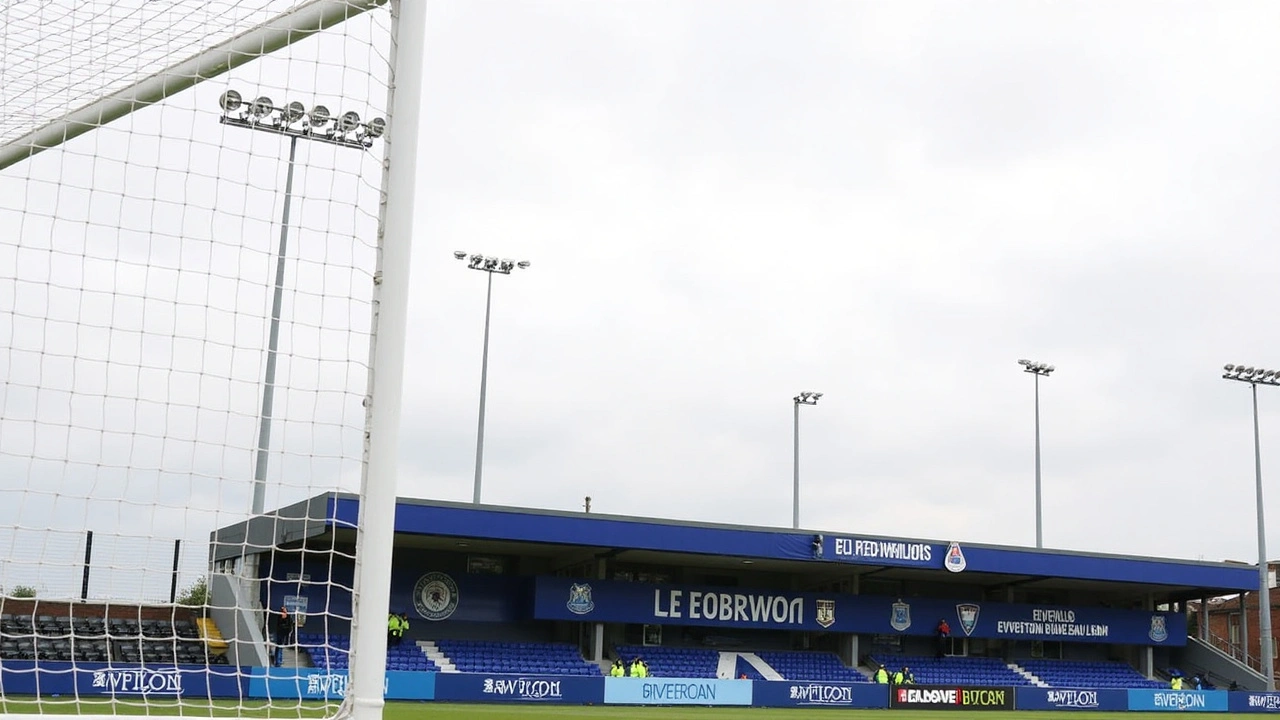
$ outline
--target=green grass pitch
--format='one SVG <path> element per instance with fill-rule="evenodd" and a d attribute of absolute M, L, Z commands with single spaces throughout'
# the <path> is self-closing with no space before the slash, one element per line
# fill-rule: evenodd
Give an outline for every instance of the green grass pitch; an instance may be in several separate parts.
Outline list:
<path fill-rule="evenodd" d="M 1132 720 L 1136 717 L 1150 718 L 1168 713 L 1097 712 L 957 711 L 936 711 L 821 709 L 591 706 L 533 705 L 488 705 L 427 702 L 387 702 L 383 720 L 507 720 L 563 718 L 630 720 L 717 720 L 735 718 L 750 720 L 858 720 L 869 718 L 880 720 L 1000 720 Z M 317 703 L 283 703 L 273 706 L 250 700 L 239 706 L 232 702 L 186 702 L 181 705 L 171 702 L 136 703 L 110 702 L 58 698 L 41 704 L 25 699 L 0 698 L 0 713 L 37 713 L 67 715 L 98 713 L 134 715 L 200 717 L 245 717 L 275 720 L 285 718 L 322 718 L 332 715 L 337 706 Z M 1256 717 L 1229 713 L 1209 713 L 1209 718 Z"/>

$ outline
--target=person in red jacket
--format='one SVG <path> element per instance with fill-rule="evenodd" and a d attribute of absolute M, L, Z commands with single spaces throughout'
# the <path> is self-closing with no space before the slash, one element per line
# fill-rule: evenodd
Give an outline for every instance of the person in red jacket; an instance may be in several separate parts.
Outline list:
<path fill-rule="evenodd" d="M 947 619 L 941 618 L 935 630 L 937 647 L 937 657 L 942 658 L 946 653 L 950 640 L 951 632 Z"/>

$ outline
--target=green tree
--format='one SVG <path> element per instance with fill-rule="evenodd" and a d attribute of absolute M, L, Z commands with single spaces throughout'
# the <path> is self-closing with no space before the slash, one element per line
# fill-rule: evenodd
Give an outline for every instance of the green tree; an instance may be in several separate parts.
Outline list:
<path fill-rule="evenodd" d="M 209 590 L 206 578 L 202 576 L 198 578 L 183 590 L 177 597 L 177 602 L 179 605 L 195 607 L 202 607 L 207 605 L 209 601 Z"/>
<path fill-rule="evenodd" d="M 33 586 L 23 585 L 16 585 L 9 591 L 8 595 L 13 598 L 22 599 L 26 599 L 35 598 L 37 594 L 36 590 Z"/>

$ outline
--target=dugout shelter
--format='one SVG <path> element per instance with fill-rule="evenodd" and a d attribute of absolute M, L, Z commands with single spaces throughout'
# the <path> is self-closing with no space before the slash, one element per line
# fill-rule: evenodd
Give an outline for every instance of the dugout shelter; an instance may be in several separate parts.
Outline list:
<path fill-rule="evenodd" d="M 614 648 L 663 646 L 831 651 L 852 668 L 869 657 L 932 654 L 943 644 L 948 655 L 1004 658 L 1123 660 L 1150 678 L 1169 666 L 1207 667 L 1247 688 L 1263 687 L 1262 677 L 1211 646 L 1185 614 L 1186 602 L 1256 590 L 1256 566 L 966 543 L 958 540 L 913 539 L 531 509 L 401 498 L 396 505 L 390 612 L 408 613 L 411 638 L 575 642 L 585 659 L 607 666 Z M 233 608 L 288 606 L 313 633 L 349 634 L 359 498 L 351 494 L 327 493 L 212 532 L 210 550 L 215 606 L 224 606 L 222 625 L 243 665 L 266 660 L 252 616 L 232 617 Z M 258 567 L 257 583 L 230 582 L 240 567 Z M 945 618 L 951 637 L 940 641 L 936 629 Z M 249 593 L 223 601 L 218 594 Z"/>

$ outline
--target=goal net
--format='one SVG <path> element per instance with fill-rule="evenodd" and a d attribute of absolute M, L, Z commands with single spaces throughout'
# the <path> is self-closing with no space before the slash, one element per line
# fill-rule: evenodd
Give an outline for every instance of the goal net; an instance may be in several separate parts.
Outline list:
<path fill-rule="evenodd" d="M 426 13 L 415 3 L 380 0 L 0 0 L 0 711 L 9 714 L 118 715 L 229 706 L 235 715 L 269 703 L 277 714 L 380 716 L 391 523 L 338 527 L 327 521 L 326 497 L 336 492 L 360 493 L 360 514 L 392 512 L 417 109 L 390 91 L 420 77 L 420 48 L 404 54 L 406 15 Z M 393 108 L 405 122 L 396 134 Z"/>

